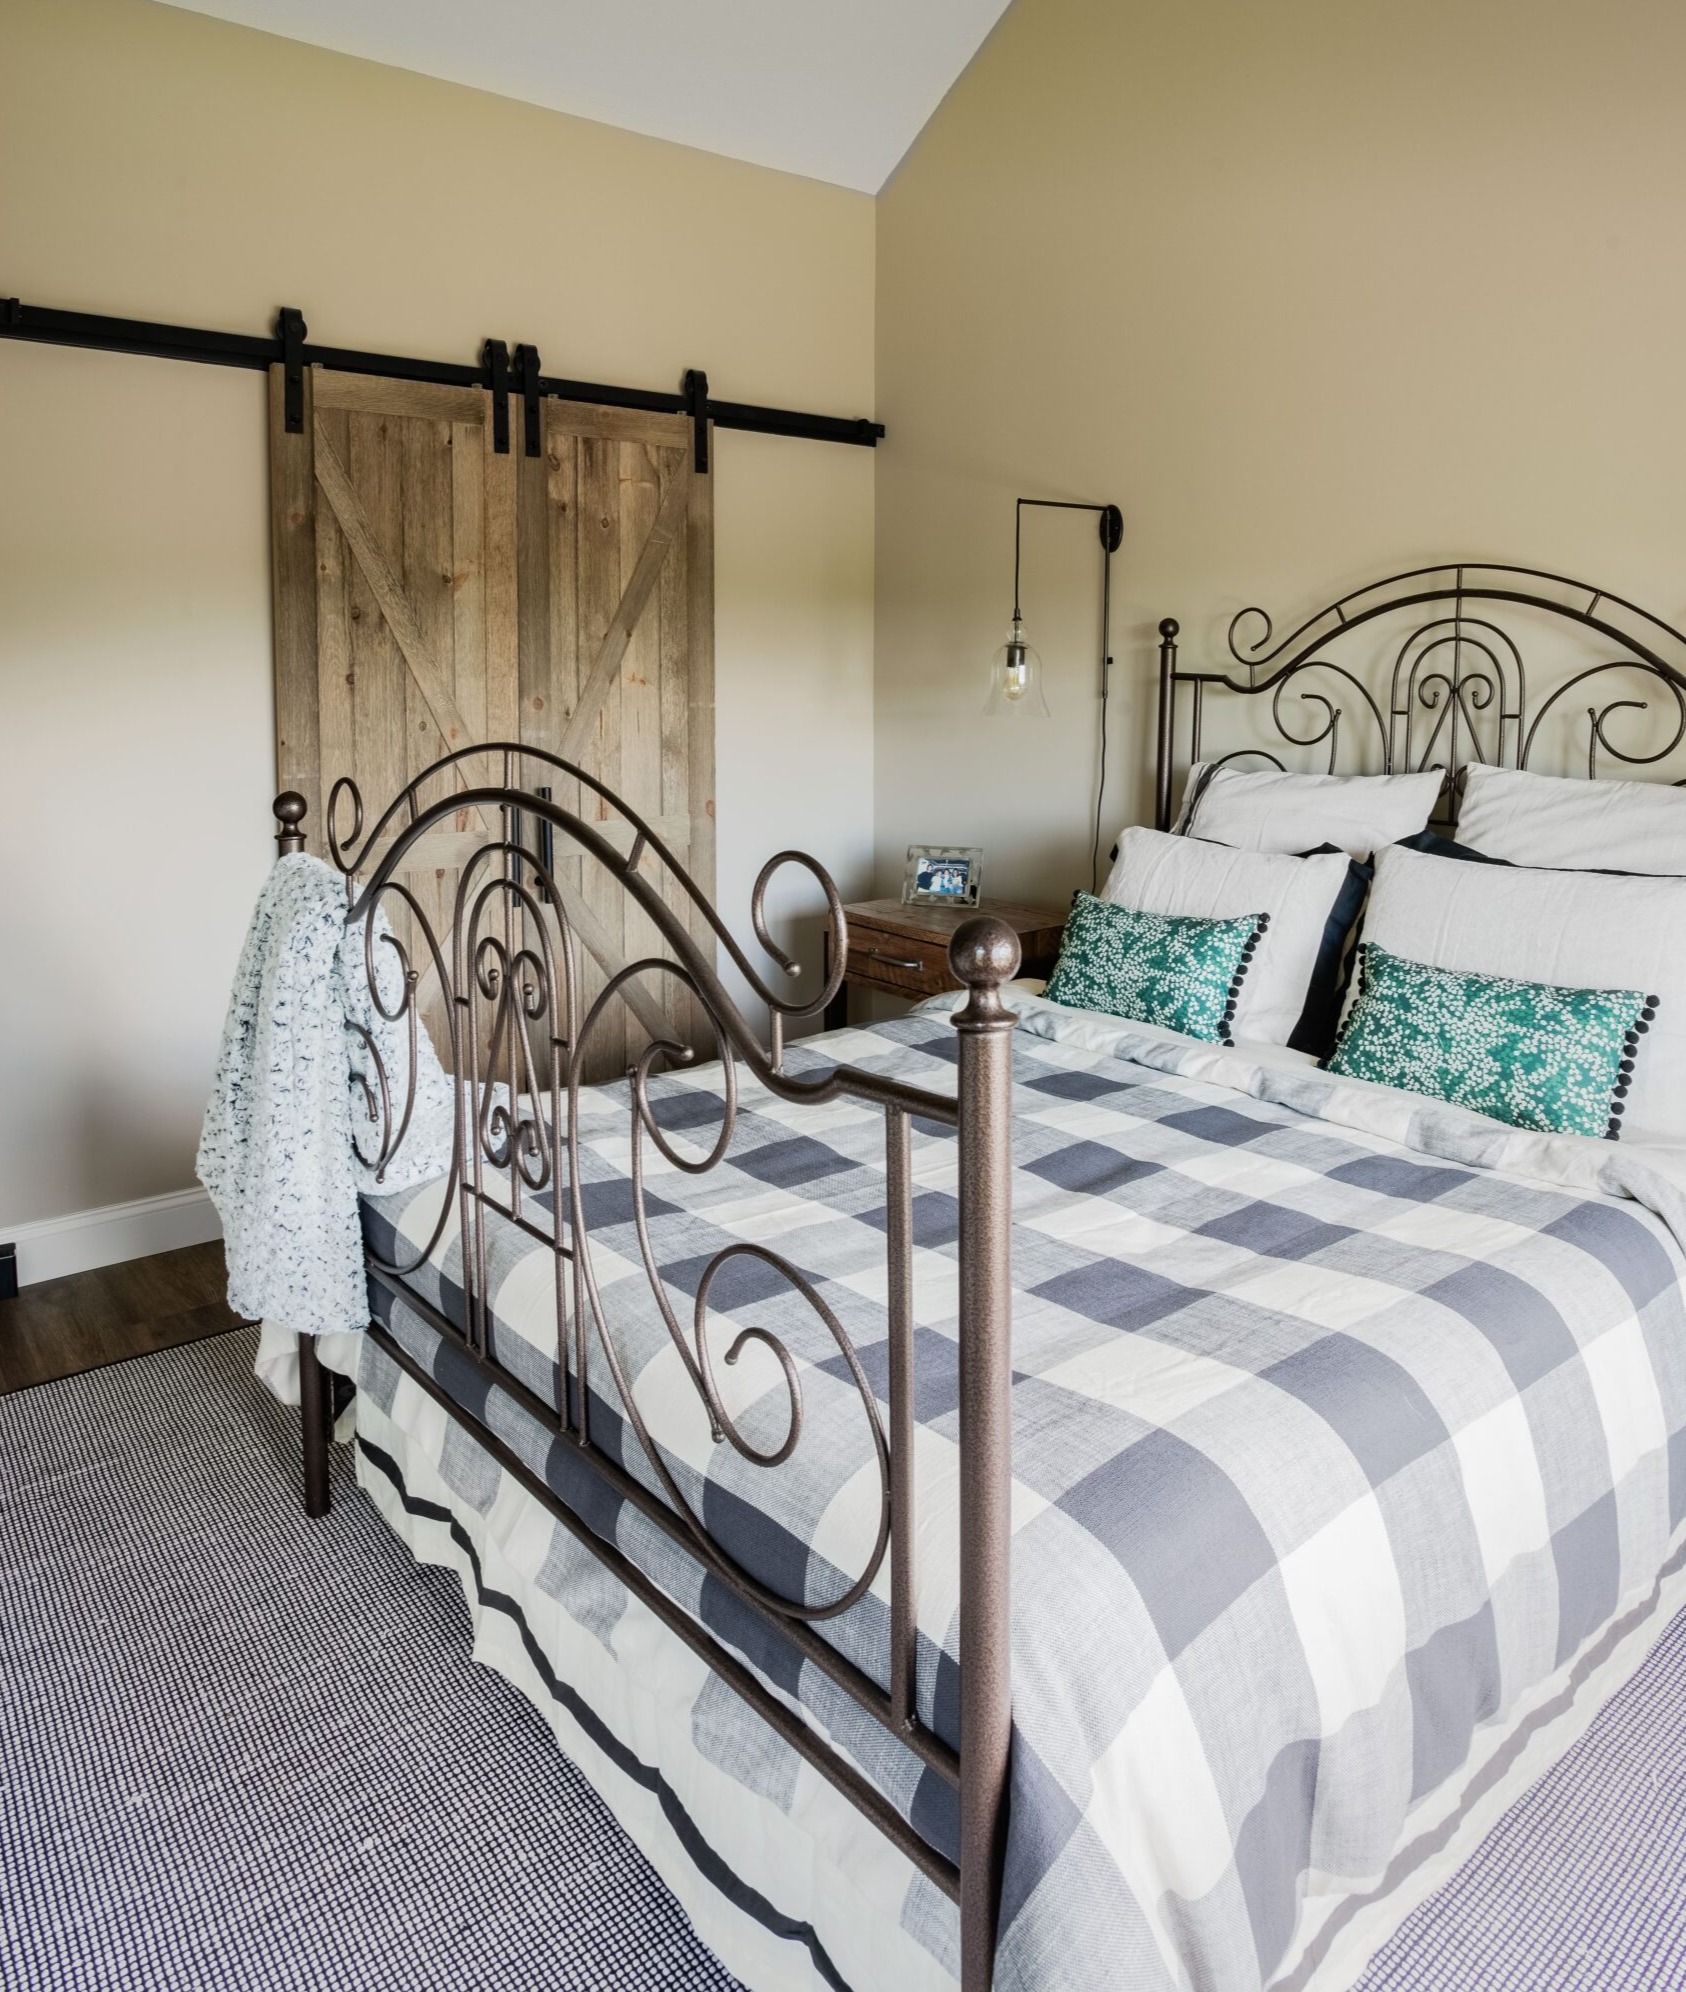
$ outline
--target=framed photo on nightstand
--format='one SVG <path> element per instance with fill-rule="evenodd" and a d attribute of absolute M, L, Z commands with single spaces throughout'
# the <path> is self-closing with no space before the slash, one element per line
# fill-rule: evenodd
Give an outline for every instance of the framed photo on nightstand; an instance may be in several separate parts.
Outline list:
<path fill-rule="evenodd" d="M 902 896 L 903 904 L 938 905 L 970 909 L 978 905 L 981 891 L 983 852 L 980 847 L 908 846 Z"/>

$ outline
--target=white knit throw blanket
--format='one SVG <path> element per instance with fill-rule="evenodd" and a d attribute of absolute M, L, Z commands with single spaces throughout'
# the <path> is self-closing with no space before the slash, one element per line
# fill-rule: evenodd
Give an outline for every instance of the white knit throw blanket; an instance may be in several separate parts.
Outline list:
<path fill-rule="evenodd" d="M 415 1112 L 404 1142 L 379 1185 L 373 1177 L 381 1130 L 371 1119 L 362 1074 L 379 1099 L 380 1089 L 365 1047 L 347 1020 L 370 1031 L 387 1072 L 395 1126 L 403 1115 L 408 1078 L 408 1028 L 379 1018 L 370 997 L 363 922 L 347 927 L 345 882 L 319 859 L 302 853 L 285 856 L 274 865 L 255 909 L 235 978 L 213 1087 L 203 1124 L 196 1169 L 222 1220 L 232 1310 L 286 1331 L 321 1334 L 365 1328 L 369 1319 L 358 1205 L 361 1191 L 394 1191 L 442 1175 L 449 1168 L 452 1140 L 452 1090 L 424 1030 L 420 1030 Z M 384 1006 L 396 1009 L 403 982 L 396 952 L 382 940 L 388 925 L 377 910 L 375 958 Z"/>

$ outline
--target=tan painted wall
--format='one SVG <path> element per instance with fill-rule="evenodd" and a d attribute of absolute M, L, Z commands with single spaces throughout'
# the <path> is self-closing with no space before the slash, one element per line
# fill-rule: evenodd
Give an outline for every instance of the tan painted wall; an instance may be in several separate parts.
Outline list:
<path fill-rule="evenodd" d="M 1087 522 L 1038 516 L 1027 526 L 1024 610 L 1048 664 L 1054 721 L 1022 730 L 981 717 L 985 664 L 1009 611 L 1015 494 L 1118 501 L 1128 524 L 1118 571 L 1116 751 L 1104 844 L 1147 806 L 1153 627 L 1168 612 L 1212 656 L 1231 612 L 1250 601 L 1291 612 L 1399 567 L 1453 555 L 1522 560 L 1589 577 L 1678 622 L 1686 608 L 1686 408 L 1679 329 L 1686 320 L 1686 11 L 1673 0 L 1409 0 L 1187 0 L 1017 0 L 879 199 L 878 406 L 891 434 L 878 466 L 877 807 L 880 885 L 894 881 L 909 840 L 984 844 L 987 888 L 1057 901 L 1088 876 L 1085 807 L 1092 802 L 1099 555 Z"/>
<path fill-rule="evenodd" d="M 873 202 L 856 195 L 294 44 L 140 0 L 0 0 L 0 290 L 30 301 L 238 329 L 266 329 L 278 303 L 299 303 L 321 340 L 467 360 L 488 334 L 537 342 L 548 371 L 661 387 L 701 364 L 722 396 L 854 414 L 873 408 Z M 238 941 L 270 852 L 267 807 L 273 787 L 263 395 L 260 376 L 0 343 L 0 1017 L 0 1226 L 185 1187 Z M 720 898 L 744 932 L 753 870 L 780 843 L 803 841 L 859 891 L 870 867 L 873 468 L 866 451 L 725 434 L 717 449 Z"/>

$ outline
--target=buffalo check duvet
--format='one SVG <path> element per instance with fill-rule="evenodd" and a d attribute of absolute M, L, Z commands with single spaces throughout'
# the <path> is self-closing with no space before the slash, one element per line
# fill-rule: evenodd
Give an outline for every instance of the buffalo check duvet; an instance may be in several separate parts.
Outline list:
<path fill-rule="evenodd" d="M 1685 1198 L 1669 1157 L 1571 1137 L 1522 1135 L 1474 1115 L 1289 1064 L 1074 1013 L 1016 992 L 1013 1467 L 1014 1744 L 998 1986 L 1249 1991 L 1316 1983 L 1421 1844 L 1444 1838 L 1616 1636 L 1656 1618 L 1686 1517 Z M 748 1254 L 726 1261 L 709 1296 L 715 1376 L 746 1439 L 776 1448 L 789 1416 L 780 1370 L 756 1343 L 730 1368 L 719 1359 L 743 1326 L 776 1328 L 798 1359 L 805 1430 L 791 1459 L 769 1471 L 716 1443 L 648 1292 L 632 1221 L 625 1088 L 605 1088 L 582 1107 L 583 1185 L 595 1279 L 637 1401 L 690 1502 L 728 1553 L 790 1597 L 835 1599 L 865 1564 L 880 1487 L 861 1401 L 828 1330 L 777 1272 Z M 727 1246 L 755 1243 L 785 1255 L 826 1297 L 885 1396 L 883 1116 L 853 1102 L 793 1108 L 743 1079 L 740 1128 L 724 1163 L 690 1177 L 646 1149 L 652 1249 L 687 1330 L 703 1269 Z M 376 1314 L 450 1393 L 852 1755 L 933 1845 L 955 1852 L 953 1793 L 742 1608 L 411 1309 L 372 1285 Z M 924 1719 L 957 1744 L 955 1143 L 950 1128 L 914 1123 L 919 1696 Z M 848 1983 L 860 1943 L 745 1846 L 724 1813 L 689 1820 L 700 1871 L 742 1898 L 796 1961 L 781 1979 L 752 1947 L 729 1961 L 768 1983 Z M 555 1302 L 549 1252 L 497 1222 L 486 1241 L 495 1358 L 513 1379 L 555 1402 Z M 796 1754 L 713 1681 L 687 1687 L 687 1743 L 758 1806 L 798 1817 Z M 951 1092 L 957 1041 L 941 1002 L 897 1023 L 807 1041 L 789 1054 L 794 1071 L 841 1059 Z M 534 1596 L 592 1650 L 616 1651 L 629 1600 L 558 1528 L 530 1556 Z M 941 1980 L 954 1966 L 953 1910 L 897 1855 L 888 1920 Z M 444 1425 L 427 1464 L 470 1522 L 510 1495 L 470 1434 Z M 399 1485 L 390 1431 L 401 1375 L 371 1342 L 362 1353 L 364 1484 Z M 657 1115 L 673 1140 L 703 1154 L 719 1124 L 721 1073 L 714 1065 L 659 1080 Z M 387 1257 L 430 1235 L 442 1190 L 435 1184 L 364 1205 L 370 1241 Z M 823 1633 L 882 1682 L 886 1678 L 888 1564 L 876 1588 Z M 593 1436 L 645 1484 L 656 1485 L 594 1349 Z M 411 1289 L 460 1323 L 462 1250 L 450 1225 Z"/>

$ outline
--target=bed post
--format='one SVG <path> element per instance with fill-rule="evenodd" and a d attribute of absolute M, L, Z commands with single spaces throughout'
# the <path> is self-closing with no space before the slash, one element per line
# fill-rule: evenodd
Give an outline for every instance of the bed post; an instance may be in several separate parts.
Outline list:
<path fill-rule="evenodd" d="M 1155 827 L 1163 833 L 1171 828 L 1171 798 L 1175 705 L 1175 679 L 1179 625 L 1174 618 L 1164 618 L 1160 624 L 1158 728 L 1155 782 Z"/>
<path fill-rule="evenodd" d="M 1018 1018 L 1001 1003 L 1000 988 L 1019 968 L 1020 944 L 1009 927 L 989 915 L 963 923 L 951 939 L 948 962 L 969 997 L 952 1019 L 958 1032 L 960 1509 L 961 1628 L 960 1889 L 962 1992 L 987 1992 L 991 1985 L 1001 1892 L 1011 1720 L 1011 1618 L 1010 1614 L 1012 1033 Z"/>
<path fill-rule="evenodd" d="M 314 1335 L 301 1334 L 297 1337 L 305 1513 L 314 1519 L 327 1513 L 330 1505 L 327 1418 L 327 1406 L 321 1368 L 317 1358 Z M 303 851 L 306 841 L 302 825 L 308 806 L 305 796 L 289 789 L 274 799 L 273 812 L 277 822 L 276 842 L 279 857 Z"/>

